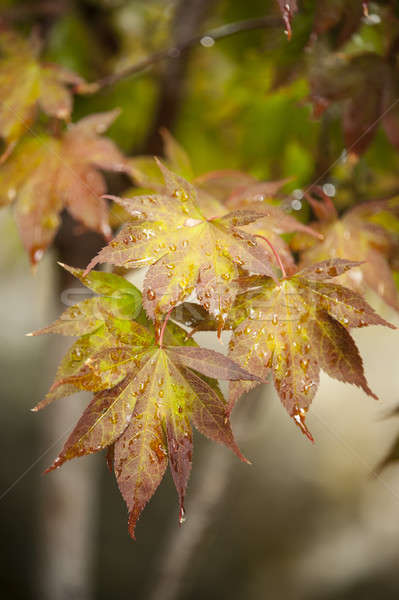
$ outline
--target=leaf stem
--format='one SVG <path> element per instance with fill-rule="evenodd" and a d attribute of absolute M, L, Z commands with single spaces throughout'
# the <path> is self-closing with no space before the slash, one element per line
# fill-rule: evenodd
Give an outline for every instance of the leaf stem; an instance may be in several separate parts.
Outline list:
<path fill-rule="evenodd" d="M 226 24 L 221 26 L 201 35 L 197 35 L 181 43 L 157 52 L 127 67 L 116 73 L 107 76 L 92 83 L 77 85 L 75 89 L 76 93 L 95 93 L 100 90 L 112 85 L 123 79 L 145 70 L 158 63 L 168 59 L 178 59 L 182 52 L 198 44 L 211 47 L 215 41 L 240 33 L 270 27 L 275 27 L 281 25 L 281 18 L 273 16 L 263 16 L 265 17 L 254 18 Z"/>
<path fill-rule="evenodd" d="M 280 256 L 275 248 L 271 242 L 264 236 L 257 234 L 253 237 L 257 237 L 262 239 L 267 243 L 271 250 L 279 266 L 283 276 L 283 278 L 287 278 L 287 274 L 283 263 Z"/>
<path fill-rule="evenodd" d="M 167 313 L 163 322 L 159 337 L 158 343 L 161 349 L 163 346 L 163 340 L 164 334 L 168 320 L 169 320 L 170 316 L 171 313 L 174 308 L 175 307 L 171 307 L 169 311 Z"/>

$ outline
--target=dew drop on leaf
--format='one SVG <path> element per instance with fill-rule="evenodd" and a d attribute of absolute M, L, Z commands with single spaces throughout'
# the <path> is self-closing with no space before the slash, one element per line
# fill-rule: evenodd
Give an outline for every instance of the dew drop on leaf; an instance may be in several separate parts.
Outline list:
<path fill-rule="evenodd" d="M 179 513 L 179 524 L 181 525 L 185 522 L 186 518 L 185 515 L 185 511 L 183 507 L 181 507 Z"/>

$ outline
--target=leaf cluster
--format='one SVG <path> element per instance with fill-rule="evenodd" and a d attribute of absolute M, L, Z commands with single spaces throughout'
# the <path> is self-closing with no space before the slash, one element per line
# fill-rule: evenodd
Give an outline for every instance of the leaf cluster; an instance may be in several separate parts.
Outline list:
<path fill-rule="evenodd" d="M 50 470 L 62 465 L 66 460 L 108 448 L 108 464 L 113 470 L 129 510 L 129 529 L 132 536 L 140 513 L 157 488 L 168 464 L 178 493 L 180 522 L 184 516 L 184 498 L 192 460 L 192 424 L 203 434 L 230 447 L 243 461 L 230 428 L 230 413 L 237 400 L 250 389 L 271 377 L 283 405 L 300 430 L 313 441 L 305 422 L 306 413 L 317 391 L 320 369 L 341 381 L 354 384 L 376 399 L 366 380 L 361 357 L 348 329 L 373 325 L 393 326 L 377 315 L 358 292 L 331 281 L 365 266 L 359 261 L 336 257 L 317 262 L 309 261 L 305 250 L 302 261 L 308 265 L 298 270 L 288 242 L 281 234 L 304 236 L 322 253 L 329 236 L 300 223 L 277 204 L 275 197 L 283 182 L 261 183 L 235 172 L 210 174 L 196 179 L 183 149 L 166 133 L 168 166 L 191 174 L 191 183 L 158 161 L 161 179 L 146 156 L 128 163 L 138 184 L 154 189 L 154 195 L 140 187 L 128 198 L 111 197 L 119 208 L 118 217 L 128 219 L 114 239 L 95 256 L 85 271 L 65 267 L 93 291 L 102 294 L 67 309 L 58 321 L 36 333 L 58 333 L 80 336 L 63 362 L 47 397 L 37 407 L 77 390 L 93 391 L 94 396 Z M 219 336 L 224 329 L 232 331 L 228 357 L 197 346 L 192 337 L 197 330 L 216 330 Z M 92 270 L 95 265 L 105 262 L 127 270 L 147 267 L 141 299 L 138 291 L 121 276 Z M 311 199 L 318 214 L 330 215 L 334 210 L 321 200 Z M 217 380 L 230 380 L 228 401 L 223 398 Z M 369 217 L 380 213 L 364 209 Z"/>
<path fill-rule="evenodd" d="M 349 329 L 375 325 L 394 327 L 373 310 L 363 297 L 371 289 L 393 308 L 399 309 L 398 293 L 391 270 L 398 267 L 399 204 L 396 198 L 357 204 L 344 212 L 316 185 L 304 196 L 313 221 L 292 213 L 292 197 L 285 193 L 289 180 L 264 181 L 238 170 L 219 170 L 198 174 L 185 151 L 167 131 L 163 131 L 165 160 L 144 156 L 126 158 L 105 134 L 119 111 L 92 114 L 71 124 L 73 94 L 96 90 L 71 71 L 42 61 L 40 45 L 34 36 L 25 41 L 7 30 L 0 34 L 0 135 L 6 143 L 0 170 L 0 206 L 13 205 L 20 236 L 33 264 L 38 262 L 55 237 L 65 209 L 84 227 L 102 234 L 108 243 L 92 260 L 85 271 L 61 264 L 90 290 L 89 298 L 66 309 L 56 322 L 30 335 L 51 333 L 77 337 L 61 363 L 47 395 L 33 410 L 82 390 L 94 395 L 49 471 L 74 458 L 107 449 L 108 468 L 113 471 L 129 511 L 129 531 L 133 538 L 139 515 L 160 484 L 168 465 L 177 491 L 180 523 L 184 520 L 185 493 L 192 465 L 193 427 L 212 440 L 221 442 L 247 463 L 235 441 L 230 424 L 231 410 L 243 394 L 270 378 L 286 411 L 303 433 L 314 441 L 304 419 L 318 388 L 321 369 L 338 380 L 357 386 L 376 399 L 366 380 L 362 360 Z M 398 147 L 397 114 L 390 108 L 396 96 L 397 65 L 393 58 L 396 39 L 390 34 L 386 53 L 355 51 L 351 45 L 352 33 L 360 31 L 367 16 L 367 2 L 317 2 L 312 26 L 303 38 L 308 45 L 310 97 L 318 117 L 340 107 L 345 144 L 353 163 L 368 149 L 381 121 L 390 142 Z M 228 356 L 198 346 L 194 338 L 196 331 L 230 332 Z M 125 172 L 136 185 L 122 197 L 108 195 L 104 171 Z M 295 41 L 295 15 L 301 16 L 297 0 L 277 0 L 287 36 Z M 122 273 L 146 267 L 142 294 L 123 275 L 93 270 L 97 265 L 107 263 Z M 274 81 L 276 88 L 291 78 L 288 64 Z M 381 10 L 388 19 L 395 3 L 385 2 Z M 219 380 L 229 381 L 228 399 L 221 392 Z M 39 133 L 30 129 L 38 116 Z"/>

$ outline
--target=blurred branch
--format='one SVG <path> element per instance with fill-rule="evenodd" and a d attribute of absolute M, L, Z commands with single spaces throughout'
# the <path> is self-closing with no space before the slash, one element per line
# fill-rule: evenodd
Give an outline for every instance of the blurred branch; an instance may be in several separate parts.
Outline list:
<path fill-rule="evenodd" d="M 240 33 L 272 27 L 281 26 L 281 21 L 280 17 L 272 16 L 265 16 L 241 21 L 223 25 L 208 32 L 200 35 L 196 35 L 166 49 L 156 52 L 151 55 L 116 73 L 107 76 L 94 82 L 78 87 L 76 91 L 82 93 L 94 93 L 102 89 L 110 86 L 126 78 L 143 71 L 162 61 L 179 58 L 182 52 L 199 44 L 206 46 L 211 45 L 216 41 L 227 38 Z"/>
<path fill-rule="evenodd" d="M 147 596 L 150 600 L 175 600 L 183 596 L 182 591 L 186 574 L 200 545 L 208 530 L 218 507 L 221 503 L 229 484 L 231 477 L 231 473 L 236 464 L 236 458 L 225 449 L 221 450 L 216 444 L 209 444 L 201 458 L 201 463 L 198 467 L 198 478 L 195 483 L 189 508 L 189 519 L 180 529 L 174 526 L 166 541 L 166 544 L 161 553 L 160 562 L 152 571 L 154 580 L 153 585 Z M 265 389 L 262 385 L 247 394 L 246 400 L 237 405 L 234 427 L 237 439 L 241 442 L 248 441 L 261 433 L 263 421 L 260 417 L 260 412 L 263 402 Z"/>
<path fill-rule="evenodd" d="M 34 17 L 51 16 L 49 17 L 57 16 L 65 12 L 69 4 L 69 0 L 50 0 L 18 6 L 4 10 L 0 17 L 0 25 L 2 21 L 20 21 Z"/>
<path fill-rule="evenodd" d="M 92 568 L 95 547 L 94 536 L 96 517 L 96 494 L 98 470 L 98 461 L 80 460 L 41 480 L 39 531 L 39 552 L 37 560 L 37 597 L 43 600 L 91 600 L 94 596 L 93 572 Z M 102 236 L 93 232 L 87 232 L 77 237 L 76 232 L 76 222 L 68 215 L 64 213 L 61 227 L 54 242 L 59 260 L 67 264 L 78 267 L 85 267 L 92 256 L 100 250 L 104 243 Z M 64 432 L 67 425 L 72 423 L 87 403 L 87 398 L 83 394 L 75 396 L 74 400 L 55 402 L 50 411 L 43 416 L 42 441 L 44 447 L 48 446 Z M 56 267 L 54 275 L 53 289 L 54 314 L 58 315 L 65 307 L 61 302 L 62 292 L 70 287 L 76 287 L 76 280 L 66 271 Z M 57 341 L 51 346 L 48 355 L 48 372 L 55 372 L 55 367 L 70 344 L 69 340 L 64 343 Z"/>
<path fill-rule="evenodd" d="M 172 129 L 180 109 L 184 93 L 187 69 L 191 46 L 185 46 L 186 41 L 198 37 L 198 32 L 202 30 L 202 26 L 209 14 L 209 10 L 212 4 L 212 0 L 178 0 L 171 28 L 171 38 L 177 53 L 176 60 L 167 61 L 159 79 L 159 93 L 154 117 L 143 149 L 145 153 L 161 155 L 163 147 L 163 142 L 159 133 L 161 128 Z M 210 36 L 208 40 L 214 40 Z"/>

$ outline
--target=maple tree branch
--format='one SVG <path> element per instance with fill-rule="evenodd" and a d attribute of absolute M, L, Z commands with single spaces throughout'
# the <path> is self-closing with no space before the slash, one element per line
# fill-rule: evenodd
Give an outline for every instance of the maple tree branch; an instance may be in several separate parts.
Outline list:
<path fill-rule="evenodd" d="M 267 243 L 271 250 L 282 272 L 283 277 L 286 278 L 287 274 L 284 266 L 280 256 L 275 248 L 271 242 L 264 236 L 257 234 L 253 237 L 257 237 L 264 240 Z"/>
<path fill-rule="evenodd" d="M 143 71 L 156 64 L 165 60 L 177 59 L 183 51 L 199 44 L 205 47 L 212 46 L 215 41 L 227 38 L 240 33 L 272 27 L 281 26 L 281 18 L 273 16 L 264 16 L 226 24 L 211 30 L 206 33 L 194 36 L 180 43 L 156 52 L 116 73 L 111 74 L 91 83 L 78 85 L 74 90 L 79 93 L 95 93 L 120 81 L 121 80 Z"/>
<path fill-rule="evenodd" d="M 182 105 L 186 88 L 186 80 L 189 61 L 192 49 L 188 48 L 180 52 L 177 59 L 167 61 L 161 70 L 158 80 L 158 97 L 151 126 L 147 134 L 143 147 L 144 153 L 159 155 L 163 150 L 163 142 L 160 133 L 161 128 L 172 130 Z M 170 40 L 169 44 L 175 47 L 196 36 L 204 29 L 204 24 L 209 15 L 213 0 L 177 0 L 170 33 Z"/>

